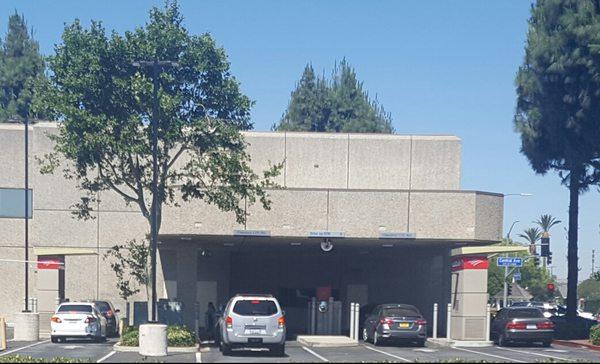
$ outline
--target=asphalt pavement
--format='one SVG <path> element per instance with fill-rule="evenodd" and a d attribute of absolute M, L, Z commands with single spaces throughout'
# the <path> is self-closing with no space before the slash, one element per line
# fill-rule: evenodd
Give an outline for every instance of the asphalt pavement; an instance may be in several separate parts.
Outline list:
<path fill-rule="evenodd" d="M 285 357 L 275 357 L 267 351 L 236 351 L 230 356 L 223 356 L 216 347 L 203 348 L 197 353 L 173 353 L 166 357 L 147 358 L 133 352 L 115 352 L 113 346 L 118 339 L 110 339 L 103 343 L 93 343 L 85 340 L 69 341 L 65 343 L 54 344 L 47 340 L 34 343 L 10 342 L 6 351 L 0 352 L 0 356 L 13 355 L 30 356 L 40 358 L 65 357 L 82 359 L 92 362 L 114 363 L 137 362 L 233 362 L 368 362 L 437 362 L 450 360 L 524 363 L 531 362 L 600 362 L 600 352 L 583 347 L 579 348 L 563 346 L 555 344 L 549 348 L 538 346 L 522 346 L 474 348 L 451 348 L 429 344 L 425 347 L 399 346 L 392 345 L 376 347 L 370 344 L 361 343 L 355 347 L 333 348 L 310 348 L 293 341 L 287 342 Z"/>

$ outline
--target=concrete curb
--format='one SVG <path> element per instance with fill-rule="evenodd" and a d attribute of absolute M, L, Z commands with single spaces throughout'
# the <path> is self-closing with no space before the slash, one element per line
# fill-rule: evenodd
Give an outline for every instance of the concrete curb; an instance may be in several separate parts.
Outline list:
<path fill-rule="evenodd" d="M 444 347 L 490 347 L 495 344 L 491 341 L 467 341 L 451 340 L 447 340 L 444 338 L 432 339 L 434 338 L 428 338 L 427 342 L 434 345 Z"/>
<path fill-rule="evenodd" d="M 299 336 L 295 339 L 298 343 L 307 347 L 323 348 L 346 347 L 354 347 L 360 344 L 356 341 L 350 339 L 350 338 L 342 336 L 322 336 L 316 335 L 312 336 L 311 335 L 307 336 Z"/>
<path fill-rule="evenodd" d="M 595 345 L 591 344 L 581 343 L 572 342 L 567 340 L 553 340 L 553 344 L 563 345 L 564 346 L 575 347 L 579 348 L 584 347 L 593 350 L 600 351 L 600 346 Z"/>
<path fill-rule="evenodd" d="M 193 353 L 198 352 L 199 344 L 194 345 L 196 346 L 190 347 L 167 347 L 167 353 Z M 118 352 L 139 352 L 139 346 L 121 346 L 120 343 L 116 343 L 113 347 L 114 350 Z"/>

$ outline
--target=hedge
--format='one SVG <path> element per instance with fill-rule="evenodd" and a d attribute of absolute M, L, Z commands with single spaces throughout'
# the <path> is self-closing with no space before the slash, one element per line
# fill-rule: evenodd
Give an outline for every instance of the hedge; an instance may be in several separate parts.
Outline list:
<path fill-rule="evenodd" d="M 600 345 L 600 324 L 594 326 L 590 329 L 590 333 L 589 337 L 590 341 L 593 345 Z"/>
<path fill-rule="evenodd" d="M 173 347 L 188 347 L 196 345 L 196 338 L 193 332 L 184 326 L 169 326 L 167 329 L 167 334 L 168 346 Z M 121 339 L 121 346 L 139 346 L 139 332 L 138 328 L 131 327 L 124 330 Z"/>

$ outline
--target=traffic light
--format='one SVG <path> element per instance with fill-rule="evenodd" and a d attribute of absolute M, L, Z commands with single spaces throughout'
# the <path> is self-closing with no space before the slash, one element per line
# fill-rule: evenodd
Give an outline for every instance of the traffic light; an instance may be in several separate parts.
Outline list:
<path fill-rule="evenodd" d="M 549 255 L 547 257 L 547 265 L 551 265 L 552 263 L 552 252 L 549 252 Z"/>
<path fill-rule="evenodd" d="M 547 284 L 547 290 L 550 295 L 554 295 L 555 287 L 554 283 L 551 282 Z"/>
<path fill-rule="evenodd" d="M 512 294 L 512 284 L 508 283 L 510 284 L 507 284 L 507 296 L 511 296 Z"/>
<path fill-rule="evenodd" d="M 534 264 L 536 267 L 540 265 L 540 260 L 538 255 L 536 255 L 532 258 L 534 259 Z"/>
<path fill-rule="evenodd" d="M 541 240 L 541 256 L 546 257 L 549 255 L 550 251 L 550 238 L 548 237 L 542 237 Z"/>

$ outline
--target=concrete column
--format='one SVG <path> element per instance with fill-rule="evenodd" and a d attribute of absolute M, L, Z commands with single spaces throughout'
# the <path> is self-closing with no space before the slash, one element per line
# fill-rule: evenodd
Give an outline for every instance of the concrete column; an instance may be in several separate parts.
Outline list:
<path fill-rule="evenodd" d="M 184 303 L 183 314 L 184 323 L 190 328 L 195 327 L 196 313 L 194 311 L 196 307 L 197 289 L 197 274 L 198 254 L 197 247 L 186 244 L 177 249 L 177 298 Z M 200 307 L 200 310 L 205 310 L 205 307 Z"/>
<path fill-rule="evenodd" d="M 15 319 L 14 338 L 15 341 L 39 341 L 39 313 L 24 312 L 20 312 L 15 315 Z"/>
<path fill-rule="evenodd" d="M 161 324 L 145 324 L 139 326 L 139 354 L 145 356 L 166 356 L 168 347 L 167 336 L 167 325 Z"/>

